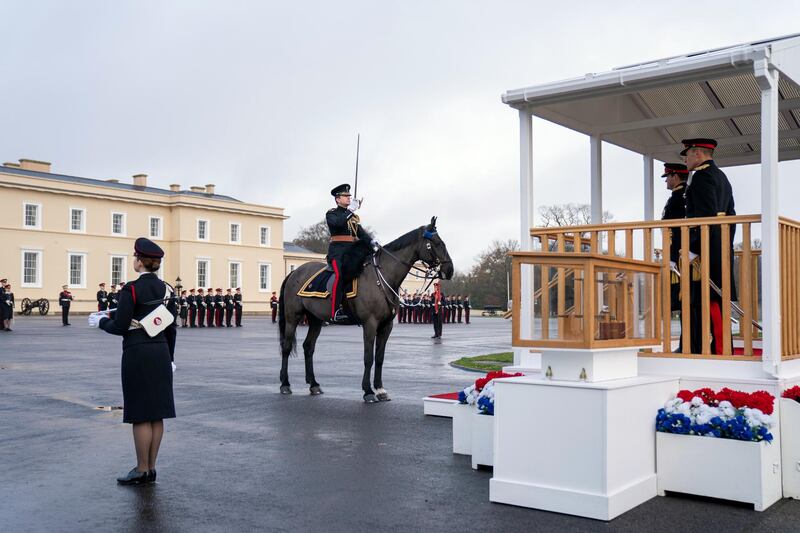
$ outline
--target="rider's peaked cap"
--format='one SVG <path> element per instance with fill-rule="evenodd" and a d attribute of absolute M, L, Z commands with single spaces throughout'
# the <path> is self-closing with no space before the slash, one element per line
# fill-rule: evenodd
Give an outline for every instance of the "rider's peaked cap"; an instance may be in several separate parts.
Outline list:
<path fill-rule="evenodd" d="M 689 149 L 696 147 L 709 149 L 712 150 L 716 149 L 718 144 L 716 140 L 707 138 L 695 138 L 691 139 L 684 139 L 680 142 L 684 145 L 684 150 L 680 152 L 680 156 L 685 156 Z"/>
<path fill-rule="evenodd" d="M 134 250 L 136 256 L 143 258 L 150 258 L 159 259 L 164 257 L 164 251 L 156 243 L 144 237 L 140 237 L 135 241 Z"/>
<path fill-rule="evenodd" d="M 664 174 L 660 177 L 666 177 L 671 174 L 677 174 L 683 176 L 688 175 L 688 170 L 686 165 L 675 163 L 664 163 Z"/>
<path fill-rule="evenodd" d="M 350 185 L 346 183 L 340 185 L 336 187 L 331 190 L 331 195 L 335 197 L 342 194 L 349 194 L 350 192 Z"/>

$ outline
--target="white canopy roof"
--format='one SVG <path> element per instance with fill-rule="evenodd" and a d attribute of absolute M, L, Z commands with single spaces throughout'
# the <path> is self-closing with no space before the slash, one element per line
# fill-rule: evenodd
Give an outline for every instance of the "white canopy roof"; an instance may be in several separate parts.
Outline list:
<path fill-rule="evenodd" d="M 761 120 L 761 90 L 754 74 L 759 69 L 769 68 L 779 71 L 779 160 L 800 159 L 800 34 L 668 58 L 619 68 L 604 73 L 508 91 L 502 97 L 503 102 L 517 109 L 527 109 L 534 115 L 588 135 L 599 135 L 604 141 L 662 161 L 678 161 L 682 138 L 709 137 L 720 141 L 714 157 L 721 167 L 756 163 L 760 160 Z"/>

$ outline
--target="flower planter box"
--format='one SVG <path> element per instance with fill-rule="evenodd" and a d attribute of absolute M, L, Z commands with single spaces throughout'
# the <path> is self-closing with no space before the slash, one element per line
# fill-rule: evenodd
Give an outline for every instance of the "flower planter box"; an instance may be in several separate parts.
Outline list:
<path fill-rule="evenodd" d="M 783 469 L 783 496 L 800 499 L 800 404 L 792 399 L 780 398 L 780 433 Z"/>
<path fill-rule="evenodd" d="M 494 435 L 494 416 L 476 412 L 472 414 L 472 431 L 471 440 L 472 462 L 472 468 L 477 469 L 481 466 L 493 467 Z"/>
<path fill-rule="evenodd" d="M 452 412 L 452 428 L 453 454 L 471 455 L 472 437 L 472 427 L 473 415 L 476 410 L 475 406 L 458 403 L 454 406 Z"/>
<path fill-rule="evenodd" d="M 781 498 L 780 447 L 775 444 L 696 436 L 671 434 L 658 432 L 656 440 L 657 476 L 658 495 L 664 496 L 666 490 L 754 504 L 755 511 L 763 511 Z"/>
<path fill-rule="evenodd" d="M 455 399 L 449 398 L 450 394 L 440 394 L 438 395 L 434 395 L 423 398 L 424 415 L 452 418 L 456 407 L 460 403 Z M 454 392 L 452 395 L 457 396 Z"/>

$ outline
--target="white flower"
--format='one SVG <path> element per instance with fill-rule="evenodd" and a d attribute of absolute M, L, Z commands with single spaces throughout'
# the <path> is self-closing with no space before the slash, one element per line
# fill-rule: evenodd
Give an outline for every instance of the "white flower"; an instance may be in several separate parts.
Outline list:
<path fill-rule="evenodd" d="M 698 396 L 696 396 L 692 398 L 691 403 L 693 406 L 698 407 L 704 404 L 703 399 Z"/>
<path fill-rule="evenodd" d="M 682 403 L 678 405 L 676 409 L 678 413 L 685 414 L 683 415 L 689 416 L 691 408 L 691 404 L 686 403 Z"/>
<path fill-rule="evenodd" d="M 729 401 L 725 400 L 719 402 L 718 407 L 721 409 L 729 408 L 730 406 L 731 408 L 733 407 L 731 403 Z"/>

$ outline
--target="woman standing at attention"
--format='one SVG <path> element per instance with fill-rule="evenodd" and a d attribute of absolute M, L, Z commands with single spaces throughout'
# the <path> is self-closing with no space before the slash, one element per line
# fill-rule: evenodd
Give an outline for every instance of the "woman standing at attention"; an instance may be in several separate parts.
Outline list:
<path fill-rule="evenodd" d="M 176 335 L 175 316 L 177 312 L 172 289 L 154 274 L 160 267 L 164 252 L 158 245 L 145 238 L 140 238 L 135 241 L 133 269 L 140 275 L 137 279 L 126 284 L 118 294 L 118 307 L 111 316 L 90 318 L 90 325 L 97 325 L 106 332 L 123 336 L 121 372 L 124 408 L 123 422 L 132 424 L 137 466 L 116 481 L 126 486 L 156 482 L 156 461 L 164 430 L 163 419 L 175 417 L 173 390 L 173 363 Z"/>

